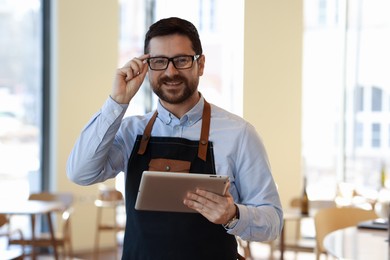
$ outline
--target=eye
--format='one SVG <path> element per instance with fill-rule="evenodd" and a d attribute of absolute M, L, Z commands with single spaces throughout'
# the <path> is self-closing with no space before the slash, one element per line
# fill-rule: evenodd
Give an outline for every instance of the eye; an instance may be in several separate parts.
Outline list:
<path fill-rule="evenodd" d="M 165 65 L 167 61 L 167 59 L 163 58 L 153 58 L 155 59 L 151 59 L 151 61 L 153 64 L 158 66 Z"/>
<path fill-rule="evenodd" d="M 185 65 L 189 62 L 190 58 L 191 57 L 183 56 L 182 57 L 178 57 L 174 59 L 175 64 L 180 65 Z"/>

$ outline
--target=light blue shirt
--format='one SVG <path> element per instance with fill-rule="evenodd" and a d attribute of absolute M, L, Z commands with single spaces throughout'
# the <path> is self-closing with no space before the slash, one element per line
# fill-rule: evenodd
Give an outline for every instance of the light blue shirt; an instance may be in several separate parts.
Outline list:
<path fill-rule="evenodd" d="M 268 158 L 263 144 L 254 127 L 243 119 L 216 106 L 211 103 L 211 121 L 209 139 L 213 143 L 216 173 L 229 176 L 231 183 L 230 191 L 239 209 L 240 217 L 236 225 L 226 232 L 240 237 L 244 240 L 257 241 L 269 241 L 275 239 L 280 233 L 282 227 L 283 213 L 278 192 L 271 173 Z M 114 178 L 119 172 L 127 172 L 127 164 L 137 135 L 142 135 L 146 125 L 153 113 L 149 113 L 143 116 L 124 117 L 128 105 L 118 104 L 109 97 L 102 108 L 90 121 L 83 130 L 72 151 L 67 163 L 67 175 L 74 182 L 81 185 L 88 185 L 104 181 L 110 178 Z M 196 106 L 179 119 L 169 112 L 158 102 L 158 115 L 152 130 L 152 136 L 182 137 L 191 140 L 199 140 L 204 99 L 202 97 Z"/>

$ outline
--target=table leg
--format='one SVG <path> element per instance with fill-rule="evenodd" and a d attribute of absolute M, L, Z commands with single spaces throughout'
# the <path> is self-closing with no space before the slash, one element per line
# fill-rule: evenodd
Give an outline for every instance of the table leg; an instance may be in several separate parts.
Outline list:
<path fill-rule="evenodd" d="M 35 252 L 35 242 L 34 244 L 35 240 L 35 214 L 32 214 L 30 215 L 31 219 L 31 233 L 32 245 L 31 249 L 32 247 L 31 256 L 32 260 L 35 260 L 36 259 Z"/>
<path fill-rule="evenodd" d="M 51 215 L 52 214 L 48 213 L 46 215 L 47 217 L 49 229 L 50 235 L 51 240 L 54 254 L 55 259 L 58 259 L 57 245 L 56 242 L 55 234 L 52 222 Z"/>
<path fill-rule="evenodd" d="M 285 244 L 284 246 L 285 242 L 285 221 L 283 221 L 283 227 L 281 231 L 280 242 L 280 260 L 284 260 L 284 254 Z"/>

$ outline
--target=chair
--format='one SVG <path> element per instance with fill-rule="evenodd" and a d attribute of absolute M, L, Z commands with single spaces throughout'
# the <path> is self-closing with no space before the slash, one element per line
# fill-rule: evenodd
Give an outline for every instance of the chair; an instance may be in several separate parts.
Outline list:
<path fill-rule="evenodd" d="M 313 234 L 309 237 L 302 237 L 301 228 L 301 223 L 307 224 L 311 225 L 314 233 L 314 226 L 312 216 L 302 217 L 298 213 L 294 213 L 294 218 L 285 218 L 284 221 L 284 230 L 288 223 L 294 225 L 294 237 L 292 241 L 284 241 L 285 234 L 283 234 L 278 241 L 261 242 L 270 246 L 270 259 L 273 259 L 274 252 L 276 247 L 280 247 L 281 255 L 283 255 L 285 250 L 290 250 L 296 253 L 299 252 L 306 252 L 313 253 L 315 249 L 315 240 L 314 238 L 315 234 Z M 336 207 L 336 203 L 332 200 L 309 200 L 309 208 L 311 212 L 315 211 L 322 208 Z M 242 248 L 245 257 L 250 258 L 252 257 L 252 255 L 250 247 L 251 241 L 244 241 L 237 237 L 238 244 Z M 290 208 L 295 211 L 300 209 L 301 198 L 293 198 L 290 202 Z M 281 241 L 283 238 L 283 246 Z M 281 232 L 285 233 L 285 230 Z M 279 242 L 279 245 L 276 243 Z"/>
<path fill-rule="evenodd" d="M 115 255 L 117 258 L 117 250 L 119 247 L 117 236 L 119 232 L 123 231 L 125 229 L 125 225 L 121 223 L 118 223 L 117 212 L 119 206 L 124 207 L 124 198 L 121 192 L 114 188 L 105 186 L 100 186 L 99 189 L 98 197 L 95 201 L 95 205 L 97 208 L 97 226 L 95 238 L 95 247 L 94 251 L 95 259 L 98 259 L 99 254 L 100 240 L 100 232 L 111 232 L 114 234 L 115 248 Z M 113 214 L 113 218 L 109 222 L 106 217 L 108 213 L 107 211 Z"/>
<path fill-rule="evenodd" d="M 24 239 L 22 231 L 18 229 L 14 230 L 10 230 L 9 221 L 9 220 L 8 216 L 4 214 L 0 214 L 0 237 L 6 237 L 7 241 L 7 248 L 4 249 L 0 248 L 0 260 L 7 259 L 23 259 L 24 253 L 24 249 L 23 245 L 21 250 L 11 249 L 9 247 L 9 242 L 14 233 L 16 233 L 19 235 L 20 239 Z"/>
<path fill-rule="evenodd" d="M 359 208 L 353 207 L 345 207 L 341 208 L 332 208 L 322 209 L 317 212 L 314 218 L 315 223 L 316 237 L 316 247 L 315 251 L 316 255 L 316 259 L 319 260 L 321 254 L 326 254 L 326 250 L 325 250 L 323 245 L 323 241 L 326 235 L 336 230 L 352 226 L 356 226 L 360 222 L 368 220 L 377 218 L 377 216 L 373 210 L 367 210 Z"/>
<path fill-rule="evenodd" d="M 315 236 L 316 236 L 313 218 L 313 214 L 317 211 L 321 209 L 328 208 L 336 208 L 336 203 L 332 200 L 310 200 L 309 205 L 310 215 L 303 217 L 288 219 L 285 220 L 285 225 L 286 227 L 286 222 L 290 222 L 295 225 L 294 228 L 294 241 L 285 242 L 284 249 L 290 250 L 296 252 L 309 252 L 311 253 L 315 251 L 316 244 L 315 240 Z M 290 202 L 290 207 L 293 209 L 300 209 L 301 203 L 301 198 L 293 198 Z M 306 227 L 304 230 L 310 229 L 308 230 L 312 232 L 306 232 L 309 234 L 302 236 L 302 225 Z"/>
<path fill-rule="evenodd" d="M 63 210 L 59 211 L 57 216 L 60 221 L 57 232 L 55 232 L 56 241 L 56 245 L 62 248 L 62 252 L 64 257 L 73 257 L 73 250 L 71 236 L 71 216 L 73 212 L 73 206 L 72 208 L 74 198 L 73 194 L 65 192 L 54 193 L 44 192 L 41 193 L 34 193 L 29 195 L 29 200 L 53 201 L 60 202 L 64 206 Z M 38 247 L 47 247 L 51 246 L 50 235 L 47 233 L 41 233 L 37 235 Z"/>

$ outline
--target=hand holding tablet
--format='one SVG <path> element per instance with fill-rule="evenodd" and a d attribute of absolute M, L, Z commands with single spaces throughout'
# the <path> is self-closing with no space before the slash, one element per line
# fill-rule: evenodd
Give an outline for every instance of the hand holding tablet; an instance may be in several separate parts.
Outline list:
<path fill-rule="evenodd" d="M 178 173 L 168 172 L 144 171 L 141 181 L 135 206 L 135 209 L 140 210 L 158 211 L 179 212 L 183 212 L 198 213 L 194 210 L 189 208 L 183 204 L 183 200 L 188 191 L 194 191 L 199 188 L 221 195 L 225 194 L 229 180 L 229 176 L 192 173 Z"/>

